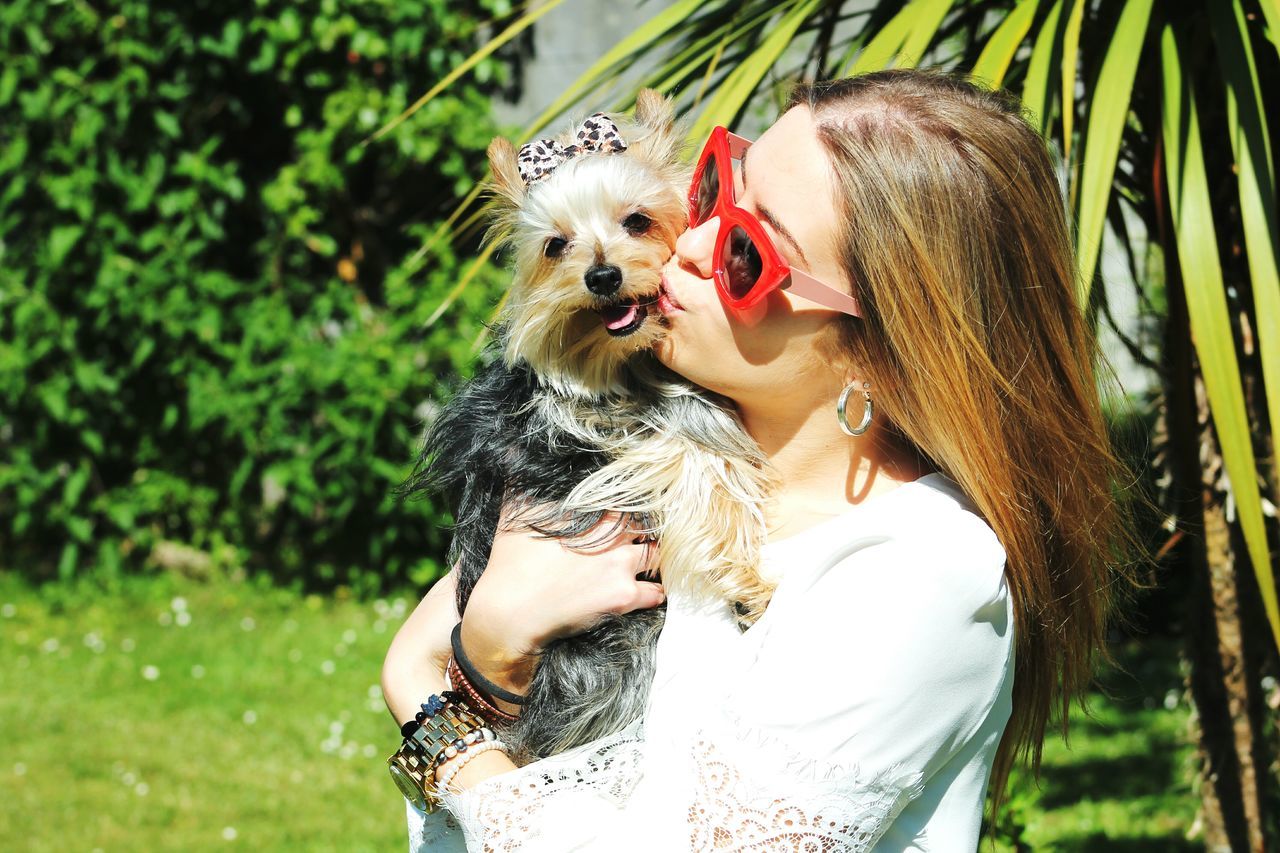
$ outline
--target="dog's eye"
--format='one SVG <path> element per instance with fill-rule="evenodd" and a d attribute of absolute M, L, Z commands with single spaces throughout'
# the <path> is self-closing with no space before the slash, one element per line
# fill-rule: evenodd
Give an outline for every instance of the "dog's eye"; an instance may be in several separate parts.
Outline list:
<path fill-rule="evenodd" d="M 652 220 L 647 216 L 641 213 L 635 213 L 628 216 L 622 223 L 625 230 L 632 236 L 640 236 L 646 233 L 652 225 Z"/>
<path fill-rule="evenodd" d="M 568 244 L 567 239 L 560 237 L 553 237 L 545 243 L 544 252 L 545 257 L 550 258 L 558 258 L 564 251 Z"/>

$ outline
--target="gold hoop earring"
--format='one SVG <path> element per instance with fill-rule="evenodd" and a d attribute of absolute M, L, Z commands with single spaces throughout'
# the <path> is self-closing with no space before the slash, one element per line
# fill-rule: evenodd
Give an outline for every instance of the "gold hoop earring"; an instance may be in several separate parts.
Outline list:
<path fill-rule="evenodd" d="M 865 433 L 871 424 L 873 416 L 873 405 L 870 392 L 871 382 L 861 382 L 861 388 L 864 398 L 864 409 L 861 421 L 854 427 L 850 427 L 847 418 L 846 406 L 851 392 L 860 384 L 855 381 L 845 386 L 837 402 L 836 409 L 837 419 L 843 432 L 850 436 L 856 437 Z"/>

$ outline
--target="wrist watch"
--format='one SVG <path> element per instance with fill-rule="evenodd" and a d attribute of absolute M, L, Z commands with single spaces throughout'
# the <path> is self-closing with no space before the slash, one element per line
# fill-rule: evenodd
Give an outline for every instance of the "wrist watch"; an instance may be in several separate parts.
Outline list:
<path fill-rule="evenodd" d="M 406 799 L 422 812 L 433 813 L 440 803 L 435 794 L 434 772 L 439 763 L 444 760 L 446 750 L 466 751 L 466 736 L 485 727 L 487 723 L 470 709 L 463 694 L 447 689 L 440 694 L 431 696 L 414 719 L 418 726 L 405 737 L 399 750 L 388 759 L 389 771 L 393 780 Z"/>

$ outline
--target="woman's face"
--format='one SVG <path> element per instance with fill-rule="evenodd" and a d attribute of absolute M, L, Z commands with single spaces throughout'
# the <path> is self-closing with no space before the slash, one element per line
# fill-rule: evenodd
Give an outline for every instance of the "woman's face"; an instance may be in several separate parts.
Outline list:
<path fill-rule="evenodd" d="M 821 332 L 841 314 L 777 288 L 753 308 L 738 312 L 720 302 L 712 277 L 712 263 L 719 218 L 715 218 L 684 232 L 664 270 L 666 292 L 677 307 L 661 303 L 670 330 L 654 349 L 660 361 L 687 379 L 742 404 L 758 406 L 833 395 L 843 381 L 843 369 L 827 363 L 816 348 Z M 835 248 L 836 214 L 828 157 L 817 138 L 810 110 L 797 106 L 785 114 L 751 146 L 735 175 L 738 205 L 757 217 L 784 261 L 847 293 L 850 289 L 838 262 Z"/>

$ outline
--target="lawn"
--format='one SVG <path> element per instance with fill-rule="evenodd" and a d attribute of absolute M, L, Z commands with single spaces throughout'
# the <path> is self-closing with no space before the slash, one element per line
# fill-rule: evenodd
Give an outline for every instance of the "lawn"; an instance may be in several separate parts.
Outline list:
<path fill-rule="evenodd" d="M 33 588 L 12 574 L 0 574 L 0 646 L 6 651 L 0 701 L 0 836 L 8 850 L 198 850 L 243 847 L 256 850 L 401 850 L 405 843 L 402 802 L 385 772 L 385 761 L 400 739 L 379 695 L 378 676 L 384 649 L 415 600 L 411 593 L 370 601 L 304 595 L 250 583 L 203 584 L 167 576 L 125 579 L 110 594 L 89 583 Z M 1188 716 L 1174 654 L 1168 643 L 1127 644 L 1119 649 L 1130 675 L 1109 673 L 1091 719 L 1077 717 L 1069 750 L 1056 739 L 1048 743 L 1039 791 L 1021 775 L 1001 825 L 1022 844 L 1000 843 L 996 850 L 1169 851 L 1200 849 L 1183 837 L 1196 809 L 1189 788 Z"/>

